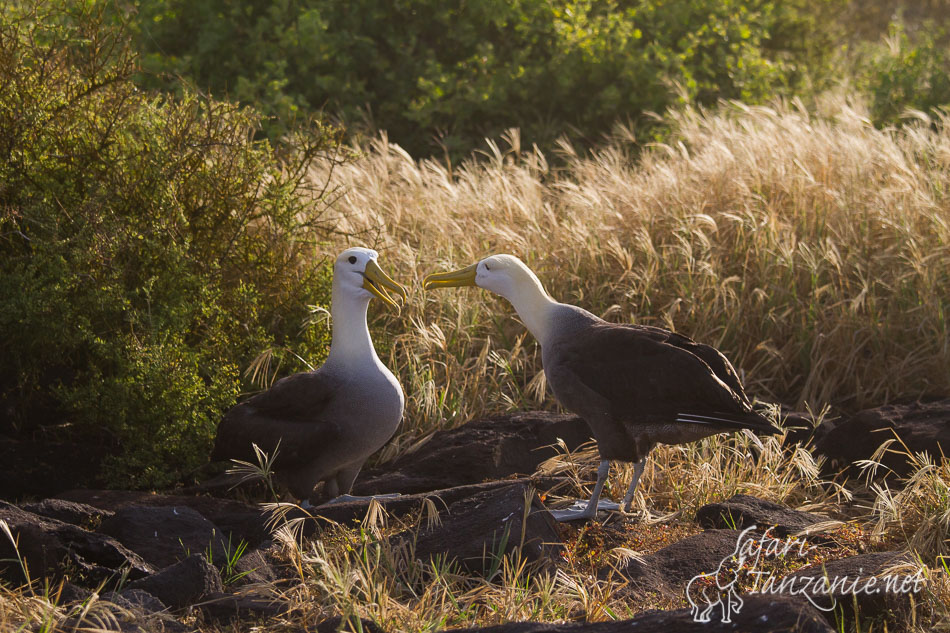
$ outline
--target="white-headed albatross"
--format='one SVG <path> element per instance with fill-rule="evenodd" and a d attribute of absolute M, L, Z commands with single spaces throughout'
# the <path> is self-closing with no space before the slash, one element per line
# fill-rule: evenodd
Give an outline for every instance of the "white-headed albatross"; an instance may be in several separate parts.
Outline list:
<path fill-rule="evenodd" d="M 657 443 L 676 444 L 694 441 L 713 434 L 746 429 L 767 433 L 778 432 L 766 419 L 754 412 L 731 363 L 714 348 L 658 327 L 609 323 L 576 306 L 556 302 L 547 294 L 537 276 L 522 262 L 512 255 L 493 255 L 459 271 L 427 275 L 424 288 L 476 285 L 507 298 L 541 346 L 545 377 L 559 403 L 580 416 L 588 423 L 597 441 L 601 462 L 591 499 L 580 509 L 553 512 L 558 520 L 588 519 L 596 514 L 599 498 L 609 471 L 609 460 L 635 463 L 634 475 L 622 504 L 628 512 L 648 454 Z"/>
<path fill-rule="evenodd" d="M 386 289 L 406 297 L 406 290 L 387 275 L 377 264 L 378 252 L 365 248 L 351 248 L 341 252 L 334 265 L 331 300 L 332 338 L 327 362 L 315 371 L 295 374 L 281 379 L 269 389 L 230 409 L 219 424 L 212 460 L 239 459 L 254 462 L 253 443 L 271 455 L 277 449 L 274 471 L 295 497 L 308 502 L 318 482 L 324 482 L 323 498 L 332 499 L 349 492 L 365 460 L 392 437 L 402 418 L 405 397 L 399 382 L 377 356 L 367 325 L 367 310 L 370 299 L 375 296 L 391 307 L 398 307 Z"/>

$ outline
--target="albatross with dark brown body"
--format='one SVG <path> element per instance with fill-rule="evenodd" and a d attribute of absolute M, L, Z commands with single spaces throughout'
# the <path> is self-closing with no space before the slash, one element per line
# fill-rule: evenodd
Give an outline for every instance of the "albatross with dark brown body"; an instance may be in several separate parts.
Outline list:
<path fill-rule="evenodd" d="M 592 496 L 583 509 L 554 512 L 560 521 L 593 517 L 597 510 L 599 497 L 609 471 L 609 459 L 635 463 L 635 473 L 622 505 L 628 511 L 648 454 L 657 443 L 676 444 L 690 442 L 718 433 L 747 429 L 770 434 L 778 430 L 753 410 L 731 363 L 716 349 L 660 328 L 607 322 L 578 307 L 553 301 L 532 271 L 518 259 L 509 255 L 494 255 L 460 271 L 430 275 L 425 280 L 425 288 L 476 285 L 501 295 L 512 303 L 524 323 L 541 344 L 545 376 L 560 404 L 584 418 L 593 432 L 602 461 Z"/>
<path fill-rule="evenodd" d="M 272 456 L 277 451 L 274 468 L 278 478 L 286 483 L 294 497 L 307 501 L 318 483 L 324 482 L 323 497 L 331 499 L 349 492 L 365 460 L 387 442 L 395 432 L 403 414 L 404 396 L 399 382 L 377 357 L 367 326 L 367 307 L 373 295 L 396 308 L 385 287 L 406 297 L 406 290 L 387 276 L 376 263 L 377 252 L 362 248 L 352 248 L 343 252 L 335 261 L 331 308 L 333 334 L 327 362 L 315 371 L 296 374 L 280 380 L 269 389 L 232 408 L 219 425 L 212 460 L 237 459 L 254 462 L 253 443 Z"/>

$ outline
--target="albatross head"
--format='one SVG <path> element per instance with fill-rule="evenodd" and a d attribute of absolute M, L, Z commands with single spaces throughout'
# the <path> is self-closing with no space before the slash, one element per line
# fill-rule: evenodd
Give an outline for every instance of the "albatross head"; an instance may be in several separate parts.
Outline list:
<path fill-rule="evenodd" d="M 364 248 L 354 247 L 343 251 L 338 257 L 334 265 L 334 285 L 344 292 L 353 296 L 368 299 L 375 296 L 391 307 L 398 309 L 398 305 L 386 290 L 387 288 L 400 295 L 404 301 L 407 297 L 407 290 L 388 276 L 377 264 L 378 254 L 375 250 Z"/>
<path fill-rule="evenodd" d="M 511 300 L 516 296 L 531 288 L 541 288 L 540 282 L 534 273 L 517 257 L 505 254 L 500 254 L 487 257 L 472 265 L 456 271 L 428 275 L 424 281 L 424 289 L 463 286 L 478 286 Z"/>
<path fill-rule="evenodd" d="M 506 254 L 500 254 L 487 257 L 472 265 L 456 271 L 428 275 L 424 281 L 424 289 L 460 286 L 477 286 L 502 296 L 512 304 L 528 328 L 543 345 L 550 330 L 550 316 L 552 307 L 557 305 L 547 294 L 537 276 L 519 258 Z"/>

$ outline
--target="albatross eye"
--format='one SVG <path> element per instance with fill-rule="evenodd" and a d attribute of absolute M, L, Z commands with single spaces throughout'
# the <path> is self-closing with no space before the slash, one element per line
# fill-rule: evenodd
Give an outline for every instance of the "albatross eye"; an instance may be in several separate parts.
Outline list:
<path fill-rule="evenodd" d="M 348 262 L 351 264 L 356 264 L 357 260 L 357 257 L 355 256 L 351 256 L 348 258 Z"/>

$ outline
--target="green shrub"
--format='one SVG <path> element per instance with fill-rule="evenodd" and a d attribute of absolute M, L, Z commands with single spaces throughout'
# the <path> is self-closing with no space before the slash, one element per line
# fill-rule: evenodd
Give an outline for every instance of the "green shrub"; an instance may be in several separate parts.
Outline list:
<path fill-rule="evenodd" d="M 436 137 L 450 155 L 466 154 L 486 136 L 496 136 L 510 126 L 522 127 L 524 138 L 546 145 L 573 129 L 574 140 L 598 141 L 619 120 L 637 121 L 645 111 L 661 112 L 682 96 L 708 105 L 723 97 L 759 101 L 803 84 L 810 68 L 825 69 L 834 44 L 834 12 L 845 0 L 797 0 L 779 3 L 767 0 L 536 0 L 402 1 L 360 0 L 246 1 L 139 0 L 138 9 L 139 41 L 150 69 L 188 76 L 203 88 L 261 106 L 273 118 L 271 132 L 278 134 L 294 114 L 324 108 L 352 124 L 367 121 L 417 156 L 433 152 Z"/>
<path fill-rule="evenodd" d="M 317 362 L 326 351 L 326 329 L 300 328 L 308 316 L 306 304 L 327 304 L 329 297 L 328 272 L 314 262 L 316 241 L 325 233 L 316 196 L 305 196 L 303 175 L 313 158 L 334 145 L 336 132 L 315 124 L 277 148 L 255 138 L 260 128 L 257 113 L 186 90 L 177 98 L 158 97 L 138 90 L 132 78 L 138 67 L 122 27 L 106 27 L 97 4 L 8 5 L 0 11 L 0 257 L 0 340 L 4 340 L 4 362 L 0 368 L 0 405 L 8 414 L 0 433 L 27 436 L 50 430 L 59 439 L 103 443 L 111 454 L 101 470 L 104 484 L 159 487 L 174 482 L 206 460 L 218 418 L 244 388 L 240 372 L 264 349 L 288 350 L 284 372 L 301 367 L 291 352 Z"/>
<path fill-rule="evenodd" d="M 950 105 L 950 47 L 945 30 L 932 22 L 926 22 L 910 34 L 898 20 L 890 24 L 889 36 L 882 42 L 862 47 L 857 72 L 859 86 L 871 97 L 871 114 L 877 126 L 900 124 L 907 110 L 912 109 L 932 114 L 942 106 Z"/>

